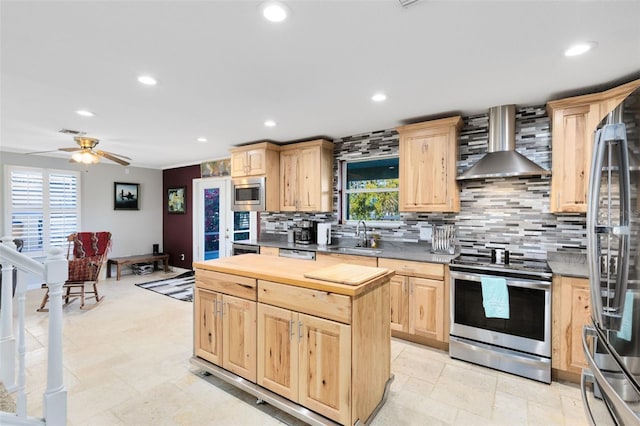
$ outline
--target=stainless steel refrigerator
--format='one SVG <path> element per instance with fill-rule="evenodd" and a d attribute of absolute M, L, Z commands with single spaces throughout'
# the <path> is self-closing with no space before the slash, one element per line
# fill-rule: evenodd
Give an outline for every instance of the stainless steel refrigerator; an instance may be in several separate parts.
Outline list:
<path fill-rule="evenodd" d="M 593 424 L 640 425 L 640 189 L 640 144 L 639 140 L 640 112 L 640 91 L 636 90 L 604 120 L 594 137 L 592 168 L 589 183 L 587 222 L 587 242 L 592 320 L 592 324 L 584 327 L 582 341 L 589 368 L 583 370 L 581 387 L 583 400 L 588 420 Z"/>

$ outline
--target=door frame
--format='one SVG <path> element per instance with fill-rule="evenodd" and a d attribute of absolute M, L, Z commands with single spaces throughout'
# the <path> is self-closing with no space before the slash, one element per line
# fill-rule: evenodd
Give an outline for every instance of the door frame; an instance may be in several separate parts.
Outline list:
<path fill-rule="evenodd" d="M 192 238 L 193 242 L 192 255 L 193 261 L 204 261 L 204 241 L 201 237 L 204 233 L 203 224 L 204 204 L 200 195 L 204 189 L 216 187 L 220 188 L 220 229 L 219 258 L 232 255 L 233 231 L 233 212 L 231 209 L 231 177 L 211 177 L 209 178 L 197 178 L 193 179 L 191 198 L 193 207 L 193 217 Z M 257 222 L 258 220 L 256 212 L 250 212 L 251 217 L 250 222 L 250 239 L 257 240 Z"/>

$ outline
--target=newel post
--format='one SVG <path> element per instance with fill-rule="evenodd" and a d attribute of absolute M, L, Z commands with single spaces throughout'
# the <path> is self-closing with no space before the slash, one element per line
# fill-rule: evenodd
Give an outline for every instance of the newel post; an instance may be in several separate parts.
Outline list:
<path fill-rule="evenodd" d="M 60 248 L 51 248 L 45 262 L 45 280 L 49 288 L 49 320 L 48 335 L 49 339 L 48 346 L 47 387 L 43 397 L 44 416 L 47 424 L 58 425 L 66 425 L 67 407 L 67 392 L 63 383 L 62 316 L 62 288 L 64 283 L 68 278 L 68 262 Z"/>
<path fill-rule="evenodd" d="M 0 258 L 2 265 L 2 299 L 0 307 L 0 380 L 11 393 L 16 388 L 15 377 L 16 341 L 13 332 L 13 264 L 7 259 Z M 16 250 L 16 246 L 13 242 L 13 238 L 9 236 L 2 238 L 2 245 L 11 250 Z"/>

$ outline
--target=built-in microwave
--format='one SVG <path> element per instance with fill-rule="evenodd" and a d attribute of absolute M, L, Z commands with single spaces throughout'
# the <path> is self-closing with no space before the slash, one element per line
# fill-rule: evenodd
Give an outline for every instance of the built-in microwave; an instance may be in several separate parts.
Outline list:
<path fill-rule="evenodd" d="M 265 200 L 266 194 L 265 188 L 266 184 L 266 177 L 252 177 L 250 178 L 240 178 L 232 179 L 232 210 L 237 211 L 265 211 L 266 204 Z"/>

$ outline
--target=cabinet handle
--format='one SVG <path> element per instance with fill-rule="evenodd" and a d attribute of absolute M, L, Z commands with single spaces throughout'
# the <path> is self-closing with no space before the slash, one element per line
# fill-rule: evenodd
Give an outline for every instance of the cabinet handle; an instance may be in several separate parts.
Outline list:
<path fill-rule="evenodd" d="M 294 321 L 291 319 L 289 322 L 289 330 L 290 340 L 292 340 L 294 335 Z"/>
<path fill-rule="evenodd" d="M 302 339 L 303 335 L 302 334 L 302 322 L 300 321 L 298 321 L 298 336 L 299 340 Z"/>

